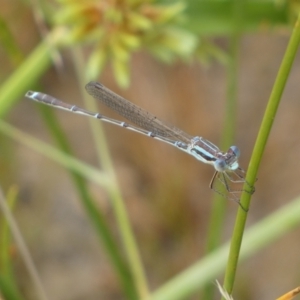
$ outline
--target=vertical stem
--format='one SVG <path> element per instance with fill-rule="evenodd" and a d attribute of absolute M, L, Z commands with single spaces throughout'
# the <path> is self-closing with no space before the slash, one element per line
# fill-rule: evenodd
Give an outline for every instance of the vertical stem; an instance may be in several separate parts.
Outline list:
<path fill-rule="evenodd" d="M 112 202 L 112 204 L 124 246 L 135 285 L 137 291 L 140 299 L 145 299 L 149 295 L 146 277 L 141 258 L 134 235 L 120 190 L 118 186 L 117 178 L 114 170 L 112 161 L 106 141 L 106 138 L 102 126 L 100 122 L 94 122 L 91 120 L 90 125 L 95 142 L 99 160 L 104 170 L 108 175 L 112 183 L 108 187 L 107 192 Z M 83 57 L 80 50 L 74 50 L 73 53 L 74 59 L 79 81 L 83 83 L 84 79 L 81 75 L 84 68 Z M 96 110 L 95 101 L 89 97 L 84 89 L 84 84 L 81 84 L 82 92 L 88 109 Z M 88 77 L 87 81 L 91 79 Z"/>
<path fill-rule="evenodd" d="M 254 184 L 257 174 L 258 169 L 264 150 L 266 144 L 274 121 L 284 88 L 285 86 L 300 43 L 300 14 L 299 14 L 292 34 L 284 56 L 277 76 L 267 106 L 258 135 L 250 162 L 246 178 L 246 180 L 250 185 Z M 229 257 L 224 280 L 224 287 L 227 292 L 231 294 L 233 289 L 233 286 L 236 274 L 238 260 L 245 226 L 247 218 L 247 213 L 241 209 L 239 209 L 237 217 L 231 242 Z M 251 195 L 249 193 L 243 192 L 241 199 L 241 203 L 243 207 L 247 209 L 249 208 Z M 247 188 L 246 183 L 243 189 Z"/>

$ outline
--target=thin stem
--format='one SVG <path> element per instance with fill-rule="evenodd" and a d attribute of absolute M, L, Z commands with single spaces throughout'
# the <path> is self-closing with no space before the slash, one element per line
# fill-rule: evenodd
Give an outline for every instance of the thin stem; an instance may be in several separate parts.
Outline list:
<path fill-rule="evenodd" d="M 261 160 L 276 114 L 281 98 L 285 86 L 300 43 L 300 13 L 295 25 L 281 65 L 272 91 L 268 103 L 262 122 L 254 148 L 252 157 L 249 164 L 249 168 L 247 173 L 246 180 L 250 185 L 254 185 Z M 224 287 L 227 292 L 231 294 L 235 278 L 237 266 L 242 239 L 247 218 L 247 214 L 244 210 L 239 209 L 236 221 L 231 243 L 229 258 L 226 270 L 224 282 Z M 241 199 L 241 204 L 245 209 L 249 209 L 251 196 L 251 193 L 243 192 Z M 244 189 L 250 188 L 245 184 Z"/>
<path fill-rule="evenodd" d="M 91 129 L 94 139 L 98 155 L 99 161 L 104 171 L 110 179 L 111 183 L 107 188 L 107 192 L 111 200 L 114 211 L 126 253 L 128 258 L 129 266 L 131 270 L 136 289 L 140 299 L 144 299 L 149 295 L 146 277 L 139 251 L 129 219 L 124 201 L 121 194 L 118 184 L 112 161 L 101 122 L 92 122 L 95 120 L 89 120 Z M 77 74 L 80 82 L 84 81 L 81 75 L 84 64 L 82 57 L 81 51 L 78 49 L 73 52 L 73 57 L 75 58 Z M 89 96 L 87 94 L 84 88 L 84 83 L 81 87 L 84 98 L 87 108 L 93 111 L 97 111 L 97 107 L 94 100 Z"/>
<path fill-rule="evenodd" d="M 14 105 L 23 96 L 30 86 L 34 85 L 37 81 L 45 72 L 51 64 L 51 53 L 52 49 L 49 46 L 49 42 L 53 45 L 57 45 L 60 40 L 64 38 L 64 30 L 55 30 L 48 36 L 46 40 L 39 45 L 31 54 L 18 68 L 1 86 L 0 91 L 0 117 L 3 117 Z"/>
<path fill-rule="evenodd" d="M 137 299 L 136 291 L 133 285 L 133 281 L 132 274 L 130 274 L 129 268 L 124 259 L 117 245 L 109 228 L 106 223 L 105 219 L 101 212 L 94 203 L 94 201 L 87 187 L 83 176 L 71 170 L 69 170 L 72 179 L 86 211 L 95 228 L 98 235 L 115 270 L 119 277 L 120 281 L 128 299 Z M 44 119 L 50 131 L 54 137 L 61 150 L 72 157 L 73 155 L 70 145 L 66 136 L 63 132 L 55 119 L 53 111 L 47 107 L 42 106 L 40 107 Z"/>
<path fill-rule="evenodd" d="M 234 2 L 232 14 L 235 26 L 235 29 L 229 41 L 229 62 L 227 68 L 227 79 L 228 77 L 225 110 L 225 120 L 222 134 L 221 147 L 225 152 L 233 143 L 236 130 L 237 109 L 238 101 L 237 95 L 238 77 L 238 66 L 239 48 L 242 24 L 243 9 L 245 9 L 239 0 Z M 207 244 L 207 253 L 214 251 L 219 245 L 222 232 L 228 203 L 222 199 L 219 195 L 215 194 L 213 204 L 209 227 L 209 232 Z M 204 289 L 203 298 L 208 300 L 209 299 L 214 299 L 215 287 L 210 284 Z"/>
<path fill-rule="evenodd" d="M 223 272 L 227 259 L 229 248 L 229 243 L 226 243 L 202 259 L 196 262 L 190 267 L 186 269 L 162 285 L 155 291 L 151 294 L 151 300 L 174 300 L 187 299 L 202 287 L 208 283 L 213 284 L 217 276 Z M 283 237 L 289 232 L 299 227 L 300 221 L 300 197 L 291 200 L 286 206 L 273 213 L 247 230 L 245 234 L 245 238 L 240 257 L 240 261 L 244 261 L 256 253 Z"/>
<path fill-rule="evenodd" d="M 45 300 L 49 299 L 45 291 L 42 283 L 36 268 L 34 264 L 29 251 L 24 240 L 17 224 L 15 221 L 7 204 L 7 202 L 2 193 L 2 189 L 0 187 L 0 208 L 8 223 L 13 236 L 20 253 L 27 268 L 29 274 L 33 282 L 38 296 L 40 300 Z"/>

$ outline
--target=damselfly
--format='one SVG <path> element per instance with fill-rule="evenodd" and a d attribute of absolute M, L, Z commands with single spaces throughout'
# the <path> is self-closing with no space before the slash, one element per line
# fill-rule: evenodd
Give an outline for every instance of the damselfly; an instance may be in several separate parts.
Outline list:
<path fill-rule="evenodd" d="M 245 171 L 239 166 L 238 159 L 240 155 L 239 147 L 231 146 L 227 152 L 223 152 L 215 145 L 202 137 L 192 137 L 174 126 L 168 125 L 150 113 L 111 91 L 100 83 L 92 81 L 85 86 L 88 93 L 139 127 L 137 127 L 128 123 L 113 119 L 102 115 L 61 101 L 49 95 L 40 92 L 28 91 L 26 97 L 39 102 L 61 109 L 99 119 L 105 122 L 120 126 L 133 131 L 143 134 L 171 145 L 193 156 L 198 160 L 204 163 L 212 165 L 215 171 L 209 186 L 212 189 L 223 196 L 240 204 L 239 199 L 239 195 L 242 190 L 241 185 L 246 182 L 248 186 L 247 193 L 254 193 L 254 187 L 250 186 L 245 180 Z M 221 183 L 222 188 L 216 187 L 216 182 Z M 231 187 L 238 185 L 240 188 Z M 223 190 L 226 190 L 226 196 Z"/>

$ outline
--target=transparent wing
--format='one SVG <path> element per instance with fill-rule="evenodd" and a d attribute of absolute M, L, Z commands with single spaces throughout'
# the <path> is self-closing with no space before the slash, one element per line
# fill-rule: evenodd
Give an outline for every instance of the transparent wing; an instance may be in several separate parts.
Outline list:
<path fill-rule="evenodd" d="M 172 139 L 189 143 L 192 137 L 181 130 L 172 125 L 168 125 L 150 113 L 111 91 L 100 83 L 94 82 L 92 81 L 86 85 L 86 89 L 88 93 L 96 99 L 100 101 L 107 106 L 135 124 L 157 135 Z"/>

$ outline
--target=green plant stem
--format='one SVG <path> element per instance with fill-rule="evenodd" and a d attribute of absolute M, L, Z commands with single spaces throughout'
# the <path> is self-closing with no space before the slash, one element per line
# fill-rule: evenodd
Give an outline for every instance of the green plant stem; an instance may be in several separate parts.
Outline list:
<path fill-rule="evenodd" d="M 124 201 L 119 188 L 117 179 L 108 147 L 103 127 L 101 122 L 96 122 L 89 118 L 90 126 L 96 146 L 99 161 L 104 171 L 110 179 L 111 183 L 106 189 L 112 204 L 118 226 L 124 247 L 128 260 L 130 269 L 132 274 L 136 289 L 140 299 L 144 299 L 149 295 L 146 277 L 139 251 L 129 219 Z M 87 108 L 92 111 L 97 111 L 97 107 L 95 101 L 92 97 L 88 96 L 83 86 L 91 79 L 89 78 L 85 79 L 81 74 L 85 64 L 84 63 L 83 56 L 80 50 L 73 50 L 74 63 L 76 61 L 76 68 L 79 80 L 81 82 L 85 81 L 85 83 L 81 85 L 82 94 Z"/>
<path fill-rule="evenodd" d="M 108 176 L 102 172 L 60 151 L 55 148 L 50 146 L 43 142 L 17 129 L 0 119 L 0 131 L 9 137 L 23 144 L 37 152 L 49 158 L 58 163 L 64 167 L 72 170 L 88 179 L 102 187 L 107 187 L 110 183 Z"/>
<path fill-rule="evenodd" d="M 236 36 L 231 39 L 230 46 L 230 57 L 229 64 L 227 70 L 228 77 L 227 100 L 225 105 L 226 111 L 225 116 L 224 129 L 222 133 L 221 148 L 225 151 L 231 146 L 233 142 L 236 129 L 237 95 L 237 70 L 238 56 L 239 40 L 239 36 Z M 210 221 L 211 227 L 210 225 L 211 230 L 208 241 L 207 250 L 211 251 L 217 247 L 219 243 L 220 238 L 220 234 L 223 224 L 226 208 L 228 202 L 220 200 L 224 198 L 215 193 L 214 196 L 214 203 L 212 211 L 212 217 Z"/>
<path fill-rule="evenodd" d="M 13 283 L 6 277 L 1 274 L 0 275 L 0 284 L 1 296 L 3 296 L 3 299 L 16 300 L 24 300 L 24 298 L 23 298 L 18 290 L 16 290 L 14 283 Z"/>
<path fill-rule="evenodd" d="M 127 264 L 125 263 L 124 259 L 119 250 L 119 248 L 115 242 L 111 233 L 101 212 L 94 203 L 94 202 L 89 192 L 83 177 L 74 171 L 69 170 L 72 179 L 80 197 L 84 207 L 95 228 L 108 256 L 110 259 L 115 270 L 118 275 L 124 291 L 126 294 L 128 299 L 132 300 L 137 299 L 137 296 L 133 281 L 132 275 Z M 43 106 L 40 106 L 41 112 L 43 113 L 43 117 L 50 131 L 56 140 L 61 150 L 68 155 L 73 156 L 67 137 L 66 137 L 54 116 L 53 110 Z"/>
<path fill-rule="evenodd" d="M 238 64 L 240 37 L 243 24 L 243 13 L 244 9 L 243 2 L 239 0 L 233 2 L 234 4 L 232 14 L 232 18 L 234 21 L 235 29 L 229 40 L 229 62 L 227 66 L 227 88 L 225 110 L 225 120 L 223 128 L 222 137 L 220 145 L 222 150 L 226 151 L 233 143 L 237 126 L 236 125 L 238 100 L 237 94 L 238 78 Z M 228 202 L 224 201 L 220 195 L 216 194 L 215 193 L 213 201 L 212 214 L 210 219 L 208 240 L 207 245 L 207 253 L 214 251 L 219 245 L 224 223 Z M 214 285 L 208 284 L 204 290 L 203 299 L 213 299 L 216 291 Z"/>
<path fill-rule="evenodd" d="M 0 291 L 4 291 L 4 295 L 9 299 L 20 298 L 18 286 L 14 276 L 11 254 L 12 239 L 9 221 L 5 218 L 5 214 L 3 213 L 0 218 L 0 271 Z M 6 200 L 0 197 L 0 201 L 6 201 L 2 204 L 8 207 L 9 213 L 14 210 L 17 200 L 19 190 L 17 186 L 13 184 L 9 189 L 7 193 Z"/>
<path fill-rule="evenodd" d="M 0 119 L 0 131 L 10 137 L 32 149 L 53 160 L 65 167 L 73 171 L 74 173 L 94 182 L 100 186 L 106 188 L 111 182 L 106 174 L 95 169 L 52 147 L 18 130 Z M 102 234 L 102 238 L 105 242 L 108 250 L 111 250 L 110 247 L 116 247 L 110 239 L 110 237 L 105 229 L 97 210 L 89 199 L 85 199 L 84 204 L 98 232 Z M 135 292 L 132 288 L 130 273 L 127 272 L 122 260 L 114 250 L 110 255 L 112 256 L 113 262 L 118 269 L 120 275 L 122 275 L 122 281 L 124 284 L 124 289 L 130 299 L 135 299 Z M 80 194 L 86 197 L 84 190 L 80 186 Z M 73 177 L 78 185 L 78 178 Z"/>
<path fill-rule="evenodd" d="M 12 269 L 10 257 L 10 253 L 11 237 L 9 229 L 9 225 L 5 219 L 3 218 L 4 219 L 0 219 L 0 246 L 1 244 L 0 253 L 0 267 L 1 273 L 3 276 L 12 277 L 13 274 Z M 16 204 L 18 192 L 18 188 L 14 185 L 15 186 L 11 186 L 7 194 L 7 204 L 10 210 L 13 210 Z"/>
<path fill-rule="evenodd" d="M 22 132 L 17 129 L 6 123 L 0 119 L 0 131 L 10 137 L 32 149 L 53 160 L 60 164 L 66 168 L 68 168 L 77 174 L 83 176 L 87 179 L 92 181 L 102 187 L 107 188 L 111 183 L 107 175 L 85 164 L 62 152 Z M 96 228 L 99 233 L 103 226 L 103 224 L 98 223 L 101 221 L 97 212 L 97 210 L 91 204 L 86 202 L 85 204 L 93 222 L 95 222 Z M 126 284 L 130 283 L 130 274 L 127 274 L 129 278 L 124 278 L 124 282 L 126 283 L 125 290 L 130 288 L 130 295 L 133 297 L 128 299 L 135 299 L 134 293 L 131 288 Z M 125 268 L 120 268 L 119 271 L 126 276 L 126 270 L 124 273 Z M 107 241 L 107 236 L 101 238 L 103 238 Z M 96 223 L 96 218 L 98 220 Z"/>
<path fill-rule="evenodd" d="M 149 299 L 154 300 L 172 300 L 187 299 L 202 287 L 208 283 L 213 284 L 217 276 L 223 271 L 226 264 L 229 248 L 229 243 L 224 244 L 224 245 L 194 264 L 189 268 L 185 270 L 154 291 Z M 240 255 L 240 260 L 244 261 L 254 254 L 258 252 L 263 248 L 267 246 L 271 246 L 272 243 L 283 237 L 294 229 L 299 227 L 300 223 L 300 197 L 298 197 L 285 206 L 256 224 L 246 231 L 243 244 Z"/>
<path fill-rule="evenodd" d="M 34 284 L 35 290 L 37 294 L 39 299 L 44 300 L 48 300 L 48 297 L 45 291 L 42 283 L 34 264 L 29 251 L 24 240 L 16 222 L 7 204 L 7 201 L 4 196 L 0 187 L 0 209 L 5 217 L 8 224 L 11 232 L 20 254 L 27 269 L 28 273 L 32 280 Z M 19 291 L 15 288 L 15 284 L 13 281 L 9 280 L 8 276 L 4 277 L 1 273 L 0 280 L 0 286 L 3 286 L 6 292 L 12 297 L 6 299 L 17 299 L 19 296 Z"/>
<path fill-rule="evenodd" d="M 237 105 L 237 77 L 238 47 L 239 37 L 233 37 L 230 42 L 230 57 L 229 64 L 227 69 L 228 79 L 227 99 L 225 107 L 226 107 L 224 129 L 222 133 L 221 147 L 225 152 L 233 143 L 235 130 Z M 210 253 L 216 249 L 219 245 L 224 223 L 228 202 L 221 196 L 215 193 L 213 198 L 212 213 L 209 222 L 209 227 L 208 238 L 206 248 L 206 253 Z M 213 295 L 215 294 L 215 286 L 208 284 L 203 293 L 203 299 L 214 299 Z"/>
<path fill-rule="evenodd" d="M 36 48 L 31 54 L 18 68 L 0 87 L 0 118 L 6 115 L 9 111 L 20 99 L 25 93 L 29 88 L 33 86 L 51 64 L 51 55 L 52 51 L 50 45 L 54 46 L 58 44 L 59 40 L 63 38 L 63 30 L 57 30 L 50 34 L 47 39 Z"/>
<path fill-rule="evenodd" d="M 65 36 L 65 32 L 61 27 L 50 34 L 44 42 L 40 44 L 15 72 L 1 85 L 0 92 L 0 117 L 3 117 L 24 94 L 28 89 L 32 88 L 32 86 L 51 64 L 52 47 L 60 45 Z M 115 192 L 116 184 L 112 183 L 116 181 L 115 177 L 110 174 L 96 170 L 76 160 L 71 157 L 65 156 L 60 152 L 50 148 L 46 145 L 35 140 L 34 143 L 36 146 L 44 149 L 46 154 L 48 149 L 61 163 L 78 171 L 83 172 L 94 181 L 111 188 L 112 192 L 111 199 L 117 204 L 113 206 L 118 210 L 120 227 L 124 233 L 127 245 L 127 253 L 131 264 L 135 274 L 135 280 L 141 295 L 147 295 L 147 287 L 144 273 L 139 259 L 137 248 L 135 244 L 132 232 L 130 228 L 124 205 L 120 203 L 121 199 L 120 193 Z M 0 125 L 3 130 L 11 130 L 23 140 L 22 133 L 6 124 L 2 122 Z M 32 138 L 27 136 L 27 141 Z M 115 187 L 109 186 L 113 184 Z M 107 161 L 105 158 L 103 161 Z"/>
<path fill-rule="evenodd" d="M 259 167 L 268 137 L 270 133 L 273 124 L 283 91 L 285 86 L 295 57 L 299 46 L 300 38 L 300 13 L 298 18 L 289 42 L 272 91 L 268 103 L 262 122 L 254 148 L 252 156 L 249 164 L 249 168 L 247 173 L 246 180 L 250 185 L 254 185 Z M 224 284 L 225 289 L 230 295 L 232 292 L 233 286 L 235 278 L 237 266 L 242 239 L 247 217 L 247 213 L 240 208 L 238 213 L 232 238 L 228 262 L 225 275 Z M 246 210 L 249 209 L 251 194 L 244 191 L 241 198 L 241 204 Z M 243 188 L 249 191 L 249 186 L 245 183 Z"/>
<path fill-rule="evenodd" d="M 185 299 L 196 291 L 200 289 L 203 285 L 213 281 L 220 273 L 224 268 L 226 263 L 228 250 L 228 243 L 211 254 L 195 264 L 162 286 L 152 294 L 151 300 L 168 300 Z M 241 262 L 264 247 L 269 245 L 281 237 L 285 235 L 293 229 L 298 227 L 300 223 L 300 198 L 297 198 L 284 207 L 263 220 L 251 228 L 246 233 L 240 257 Z M 19 140 L 19 136 L 13 136 L 9 130 L 6 134 L 11 137 L 31 148 L 36 150 L 31 142 L 27 143 L 23 138 Z M 44 155 L 44 151 L 41 151 Z"/>

